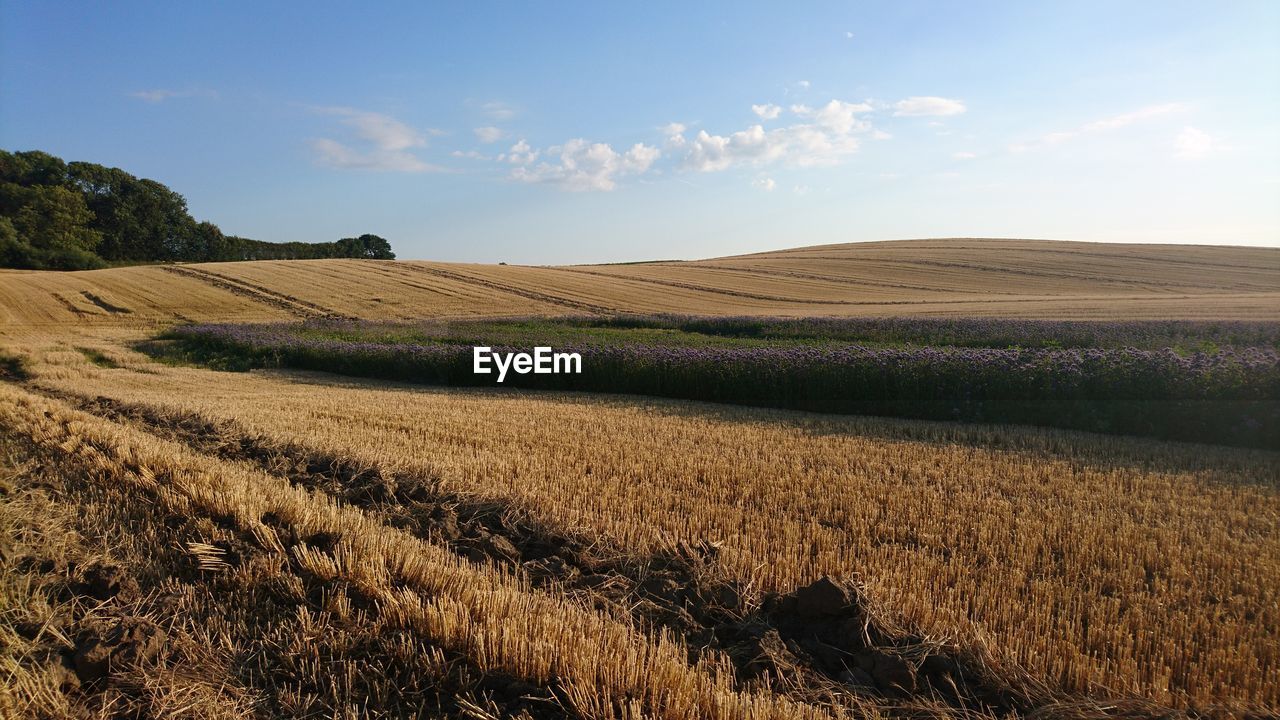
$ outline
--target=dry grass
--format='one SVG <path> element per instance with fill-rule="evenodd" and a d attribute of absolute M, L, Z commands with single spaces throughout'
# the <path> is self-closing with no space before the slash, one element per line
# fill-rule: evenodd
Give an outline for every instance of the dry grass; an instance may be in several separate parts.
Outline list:
<path fill-rule="evenodd" d="M 259 320 L 296 318 L 328 313 L 378 319 L 607 311 L 790 315 L 931 315 L 1066 318 L 1207 318 L 1266 319 L 1280 315 L 1280 250 L 1186 246 L 1139 246 L 1039 241 L 929 240 L 827 246 L 706 261 L 560 268 L 346 260 L 217 263 L 174 267 L 140 267 L 62 274 L 0 270 L 0 327 L 50 327 L 77 324 L 135 326 L 184 320 Z"/>
<path fill-rule="evenodd" d="M 7 386 L 0 388 L 0 421 L 14 435 L 30 438 L 39 448 L 64 454 L 90 469 L 88 477 L 105 488 L 124 487 L 154 503 L 157 514 L 179 518 L 211 518 L 256 541 L 262 561 L 246 563 L 244 550 L 237 565 L 210 561 L 222 557 L 209 542 L 189 546 L 196 555 L 203 555 L 202 569 L 215 572 L 278 573 L 277 577 L 255 581 L 291 585 L 283 567 L 324 587 L 342 586 L 361 602 L 376 608 L 379 635 L 406 630 L 444 650 L 469 659 L 480 673 L 498 673 L 557 689 L 563 697 L 583 703 L 573 710 L 588 718 L 831 718 L 828 713 L 775 696 L 737 692 L 725 665 L 689 666 L 685 649 L 668 637 L 653 638 L 565 599 L 532 590 L 518 577 L 465 563 L 442 549 L 377 522 L 357 509 L 337 506 L 326 497 L 292 487 L 282 479 L 251 468 L 198 455 L 184 447 L 68 408 L 63 404 Z M 281 527 L 301 538 L 336 538 L 332 549 L 281 542 Z M 40 698 L 23 683 L 16 690 L 18 704 L 35 705 Z M 340 616 L 353 614 L 353 599 L 330 604 L 329 613 Z M 309 652 L 302 644 L 297 661 L 305 663 Z"/>
<path fill-rule="evenodd" d="M 285 320 L 329 314 L 386 319 L 606 311 L 800 315 L 941 315 L 1110 318 L 1167 317 L 1254 319 L 1280 316 L 1280 251 L 964 240 L 832 246 L 688 263 L 552 268 L 401 262 L 321 261 L 128 268 L 67 274 L 0 271 L 0 351 L 23 355 L 35 386 L 60 395 L 98 396 L 236 423 L 245 431 L 396 473 L 431 478 L 449 492 L 517 509 L 555 529 L 637 557 L 706 541 L 720 543 L 715 570 L 760 592 L 790 590 L 823 574 L 860 573 L 876 603 L 931 637 L 981 642 L 1055 691 L 1089 697 L 1134 696 L 1170 706 L 1277 709 L 1280 695 L 1280 456 L 1041 430 L 854 419 L 599 396 L 421 389 L 296 374 L 233 375 L 159 365 L 126 348 L 155 329 L 182 320 Z M 278 713 L 348 717 L 359 697 L 391 698 L 393 686 L 366 684 L 368 647 L 389 663 L 408 663 L 441 687 L 484 688 L 458 679 L 508 677 L 531 683 L 584 717 L 820 717 L 832 708 L 733 681 L 727 663 L 690 663 L 682 643 L 500 570 L 466 564 L 444 549 L 255 467 L 221 460 L 0 382 L 0 423 L 11 436 L 32 439 L 61 471 L 66 491 L 49 498 L 4 496 L 4 520 L 48 556 L 106 557 L 178 584 L 189 622 L 170 633 L 226 652 L 130 671 L 115 701 L 178 716 L 204 707 L 209 718 Z M 2 626 L 86 614 L 47 591 L 40 573 L 5 565 Z M 55 699 L 58 676 L 29 671 L 39 641 L 4 635 L 5 693 L 30 707 Z M 304 654 L 289 683 L 254 685 L 227 659 L 302 647 L 318 637 L 329 655 Z M 330 607 L 294 598 L 271 616 L 282 628 L 269 638 L 249 619 L 266 586 L 298 589 L 299 584 L 350 590 Z M 303 538 L 327 533 L 343 538 L 333 549 L 288 542 L 262 520 L 269 514 Z M 500 708 L 467 689 L 448 711 L 482 718 Z M 179 519 L 184 545 L 147 561 L 148 544 L 170 543 Z M 254 546 L 242 562 L 218 554 L 228 541 Z M 1089 699 L 1060 713 L 1099 712 Z M 850 700 L 849 714 L 875 712 Z M 34 531 L 29 517 L 53 518 Z M 201 636 L 202 621 L 223 634 Z"/>
<path fill-rule="evenodd" d="M 102 345 L 119 369 L 101 369 L 72 347 L 31 356 L 42 385 L 64 392 L 102 396 L 238 422 L 249 431 L 403 473 L 434 477 L 451 491 L 517 505 L 561 528 L 584 531 L 619 549 L 644 554 L 703 539 L 720 542 L 722 569 L 762 590 L 786 591 L 826 573 L 860 572 L 877 598 L 905 620 L 941 636 L 988 637 L 993 647 L 1054 686 L 1073 691 L 1132 693 L 1180 706 L 1221 702 L 1280 703 L 1275 671 L 1280 665 L 1280 495 L 1280 461 L 1273 455 L 1055 432 L 834 418 L 657 401 L 399 388 L 301 375 L 228 375 L 187 368 L 158 368 L 139 355 Z"/>

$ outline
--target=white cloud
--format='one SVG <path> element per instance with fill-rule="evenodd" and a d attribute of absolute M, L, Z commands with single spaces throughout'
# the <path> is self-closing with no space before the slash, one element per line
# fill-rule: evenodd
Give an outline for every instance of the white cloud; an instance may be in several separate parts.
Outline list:
<path fill-rule="evenodd" d="M 1207 133 L 1195 127 L 1187 126 L 1180 131 L 1174 140 L 1175 157 L 1187 160 L 1200 159 L 1211 155 L 1221 149 L 1219 141 Z"/>
<path fill-rule="evenodd" d="M 609 191 L 615 189 L 617 177 L 646 173 L 661 154 L 657 148 L 638 143 L 624 153 L 619 153 L 606 143 L 590 143 L 584 139 L 578 138 L 546 150 L 545 156 L 556 160 L 552 163 L 544 162 L 534 165 L 525 162 L 512 171 L 511 178 L 523 182 L 552 184 L 570 191 Z M 523 141 L 511 149 L 514 156 L 519 145 L 524 145 L 523 151 L 526 155 L 530 152 L 527 145 Z"/>
<path fill-rule="evenodd" d="M 314 140 L 312 146 L 321 162 L 332 167 L 347 169 L 362 169 L 407 172 L 420 172 L 440 169 L 423 161 L 408 150 L 427 145 L 425 134 L 398 120 L 387 115 L 344 107 L 316 107 L 315 112 L 340 117 L 342 123 L 352 128 L 355 134 L 367 147 L 359 149 L 329 138 Z M 439 131 L 429 130 L 429 134 L 439 134 Z"/>
<path fill-rule="evenodd" d="M 159 103 L 167 99 L 175 97 L 180 97 L 179 93 L 174 91 L 159 89 L 143 91 L 131 93 L 130 96 L 143 100 L 150 103 Z"/>
<path fill-rule="evenodd" d="M 678 136 L 685 132 L 687 128 L 683 123 L 674 122 L 662 127 L 662 133 L 668 137 Z"/>
<path fill-rule="evenodd" d="M 969 160 L 973 159 L 978 156 L 972 152 L 963 151 L 957 152 L 952 155 L 953 159 L 960 160 Z"/>
<path fill-rule="evenodd" d="M 1016 143 L 1010 146 L 1010 151 L 1019 153 L 1045 146 L 1055 146 L 1083 136 L 1120 129 L 1157 117 L 1186 110 L 1186 105 L 1182 103 L 1167 103 L 1147 106 L 1134 111 L 1090 122 L 1071 130 L 1052 132 L 1041 137 L 1038 141 L 1027 143 Z"/>
<path fill-rule="evenodd" d="M 322 164 L 341 169 L 358 169 L 382 171 L 411 172 L 437 171 L 442 169 L 426 163 L 410 153 L 384 150 L 359 151 L 331 139 L 323 138 L 312 141 L 312 146 Z"/>
<path fill-rule="evenodd" d="M 893 137 L 890 133 L 880 130 L 873 130 L 870 137 L 875 140 L 887 140 Z"/>
<path fill-rule="evenodd" d="M 801 89 L 804 90 L 809 88 L 811 84 L 809 80 L 801 80 L 797 82 L 797 86 Z"/>
<path fill-rule="evenodd" d="M 782 107 L 772 104 L 765 104 L 757 105 L 753 104 L 751 107 L 752 111 L 763 120 L 771 120 L 776 119 L 782 112 Z"/>
<path fill-rule="evenodd" d="M 776 187 L 776 183 L 772 178 L 764 177 L 760 177 L 752 181 L 752 186 L 763 190 L 766 192 L 770 192 L 774 191 Z"/>
<path fill-rule="evenodd" d="M 517 113 L 513 107 L 506 103 L 499 101 L 491 101 L 483 103 L 480 107 L 481 113 L 494 120 L 509 120 L 515 117 Z"/>
<path fill-rule="evenodd" d="M 854 35 L 854 33 L 850 31 L 846 31 L 845 34 L 846 39 L 853 39 Z"/>
<path fill-rule="evenodd" d="M 1140 121 L 1154 117 L 1184 110 L 1186 106 L 1181 103 L 1168 103 L 1159 105 L 1148 106 L 1138 110 L 1086 124 L 1079 129 L 1077 133 L 1085 133 L 1110 130 L 1128 126 Z"/>
<path fill-rule="evenodd" d="M 519 165 L 527 165 L 536 161 L 540 155 L 540 151 L 533 149 L 523 138 L 509 149 L 508 153 L 503 155 L 498 155 L 498 160 L 504 160 L 512 164 Z"/>
<path fill-rule="evenodd" d="M 966 108 L 962 101 L 934 96 L 913 96 L 900 101 L 894 104 L 894 115 L 907 117 L 922 116 L 947 116 L 960 114 L 966 112 Z"/>
<path fill-rule="evenodd" d="M 494 143 L 506 137 L 506 131 L 500 128 L 492 126 L 487 126 L 483 127 L 476 127 L 473 131 L 479 141 L 486 144 Z"/>
<path fill-rule="evenodd" d="M 803 196 L 808 194 L 810 190 L 809 186 L 805 185 L 797 185 L 793 187 L 793 192 L 797 195 Z"/>
<path fill-rule="evenodd" d="M 214 99 L 218 99 L 218 92 L 211 90 L 181 90 L 153 89 L 129 93 L 130 96 L 153 104 L 157 104 L 172 99 L 199 97 Z"/>
<path fill-rule="evenodd" d="M 460 150 L 455 150 L 450 152 L 450 156 L 457 158 L 480 160 L 489 160 L 489 157 L 475 150 L 462 151 Z"/>
<path fill-rule="evenodd" d="M 393 151 L 425 146 L 426 142 L 425 135 L 402 122 L 383 114 L 358 110 L 345 107 L 327 107 L 316 109 L 320 113 L 338 116 L 342 118 L 341 122 L 354 128 L 357 135 L 383 150 Z"/>
<path fill-rule="evenodd" d="M 803 105 L 792 105 L 790 111 L 806 121 L 766 131 L 760 123 L 727 135 L 715 135 L 702 130 L 691 138 L 685 138 L 683 125 L 668 126 L 667 147 L 682 152 L 681 166 L 686 169 L 703 172 L 719 171 L 738 165 L 764 166 L 777 163 L 795 166 L 830 165 L 838 162 L 843 157 L 857 151 L 859 144 L 858 135 L 872 131 L 870 124 L 857 116 L 872 109 L 869 104 L 832 101 L 816 109 Z"/>
<path fill-rule="evenodd" d="M 870 112 L 872 108 L 868 103 L 846 103 L 834 99 L 826 105 L 816 110 L 812 110 L 803 106 L 793 107 L 793 111 L 798 115 L 812 117 L 816 124 L 839 134 L 847 134 L 856 129 L 869 129 L 869 125 L 855 117 L 860 113 Z"/>

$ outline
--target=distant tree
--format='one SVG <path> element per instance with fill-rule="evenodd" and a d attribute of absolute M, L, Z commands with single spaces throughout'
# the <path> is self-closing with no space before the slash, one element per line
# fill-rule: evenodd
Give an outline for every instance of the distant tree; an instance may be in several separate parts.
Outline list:
<path fill-rule="evenodd" d="M 186 254 L 189 259 L 196 261 L 214 261 L 235 259 L 230 250 L 230 242 L 217 226 L 208 222 L 199 222 L 192 227 Z"/>
<path fill-rule="evenodd" d="M 83 162 L 73 162 L 68 167 L 68 173 L 72 184 L 83 193 L 96 218 L 95 228 L 103 234 L 103 242 L 99 252 L 105 259 L 117 261 L 144 260 L 176 260 L 197 259 L 188 256 L 187 247 L 192 241 L 196 223 L 188 212 L 185 198 L 156 181 L 137 178 L 121 170 Z"/>
<path fill-rule="evenodd" d="M 324 243 L 271 243 L 223 234 L 216 225 L 191 218 L 184 196 L 153 180 L 138 178 L 120 169 L 84 162 L 69 162 L 40 151 L 11 152 L 0 150 L 0 249 L 0 267 L 73 268 L 102 266 L 104 259 L 113 262 L 332 258 L 337 257 L 391 259 L 395 257 L 388 240 L 371 234 Z"/>
<path fill-rule="evenodd" d="M 1 256 L 7 265 L 40 269 L 83 269 L 103 266 L 102 260 L 93 252 L 102 236 L 87 226 L 94 216 L 86 207 L 82 196 L 62 186 L 42 185 L 23 187 L 6 182 L 0 189 L 3 206 L 15 209 L 5 220 L 6 227 L 0 230 Z"/>
<path fill-rule="evenodd" d="M 355 238 L 344 238 L 337 241 L 338 257 L 377 259 L 395 259 L 395 255 L 391 248 L 389 241 L 379 236 L 371 234 L 364 234 Z"/>
<path fill-rule="evenodd" d="M 0 217 L 0 267 L 31 268 L 35 252 L 34 248 L 19 239 L 15 228 L 11 220 L 7 217 Z"/>
<path fill-rule="evenodd" d="M 0 182 L 14 183 L 22 186 L 43 185 L 61 185 L 67 182 L 67 165 L 61 158 L 39 151 L 30 151 L 14 153 L 0 150 Z"/>

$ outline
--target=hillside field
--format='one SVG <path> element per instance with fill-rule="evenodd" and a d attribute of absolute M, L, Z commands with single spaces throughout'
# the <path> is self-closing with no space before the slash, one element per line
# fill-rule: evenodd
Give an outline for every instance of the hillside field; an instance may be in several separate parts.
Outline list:
<path fill-rule="evenodd" d="M 201 323 L 304 333 L 327 342 L 422 344 L 478 318 L 497 345 L 535 337 L 496 322 L 504 318 L 649 318 L 643 331 L 677 348 L 813 349 L 810 337 L 727 339 L 661 325 L 675 315 L 703 317 L 700 327 L 733 318 L 812 319 L 852 333 L 858 319 L 909 318 L 1020 328 L 1081 328 L 1100 320 L 1120 329 L 1105 350 L 1122 353 L 1130 321 L 1174 321 L 1134 351 L 1249 359 L 1238 388 L 1272 392 L 1280 305 L 1280 249 L 945 239 L 821 246 L 698 261 L 547 267 L 366 260 L 273 261 L 144 266 L 65 273 L 0 270 L 0 717 L 457 717 L 461 718 L 1264 717 L 1280 713 L 1280 452 L 1005 423 L 980 414 L 949 421 L 803 411 L 807 404 L 703 402 L 701 375 L 678 393 L 634 389 L 662 383 L 637 369 L 635 385 L 447 387 L 406 383 L 396 373 L 317 372 L 348 367 L 291 364 L 275 346 L 245 373 L 212 368 L 206 358 L 155 352 L 175 328 Z M 916 352 L 916 338 L 877 339 L 883 350 Z M 1067 338 L 1042 337 L 1027 344 L 1050 353 Z M 626 342 L 602 329 L 593 342 Z"/>
<path fill-rule="evenodd" d="M 413 261 L 271 261 L 134 267 L 53 275 L 0 269 L 0 331 L 88 324 L 126 326 L 179 321 L 272 320 L 334 315 L 372 319 L 615 312 L 795 316 L 919 316 L 1134 319 L 1273 319 L 1280 315 L 1280 254 L 1271 249 L 952 239 L 884 242 L 814 247 L 694 262 L 661 262 L 599 266 L 540 267 L 453 264 Z"/>

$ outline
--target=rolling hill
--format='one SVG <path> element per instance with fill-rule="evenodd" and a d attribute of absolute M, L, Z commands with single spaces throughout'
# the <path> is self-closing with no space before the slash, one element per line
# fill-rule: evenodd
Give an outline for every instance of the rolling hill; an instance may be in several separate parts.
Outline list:
<path fill-rule="evenodd" d="M 416 385 L 285 367 L 235 373 L 156 356 L 151 339 L 183 321 L 260 322 L 332 317 L 392 320 L 630 312 L 713 315 L 1270 320 L 1280 317 L 1280 249 L 945 238 L 820 246 L 695 261 L 549 267 L 335 259 L 140 266 L 78 272 L 0 271 L 0 528 L 17 542 L 0 545 L 0 663 L 13 680 L 0 689 L 0 717 L 299 717 L 410 716 L 685 720 L 849 720 L 866 717 L 1273 717 L 1280 706 L 1280 453 L 1020 425 L 812 413 L 603 392 Z M 1247 347 L 1240 356 L 1274 364 L 1275 348 Z"/>
<path fill-rule="evenodd" d="M 804 316 L 989 316 L 1045 318 L 1110 318 L 1261 319 L 1280 317 L 1280 250 L 1264 248 L 1109 244 L 1034 240 L 938 239 L 826 245 L 696 261 L 548 267 L 363 260 L 267 261 L 146 266 L 64 273 L 0 270 L 0 327 L 45 327 L 82 324 L 128 326 L 164 324 L 179 321 L 253 321 L 295 319 L 328 315 L 389 319 L 449 316 L 637 312 Z"/>

